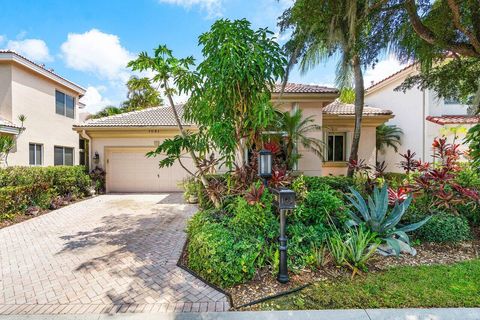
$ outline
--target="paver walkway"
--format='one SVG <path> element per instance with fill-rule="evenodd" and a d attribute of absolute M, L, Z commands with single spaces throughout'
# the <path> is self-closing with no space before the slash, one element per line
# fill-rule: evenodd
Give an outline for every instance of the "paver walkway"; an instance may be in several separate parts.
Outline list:
<path fill-rule="evenodd" d="M 184 204 L 180 194 L 143 195 L 104 195 L 77 203 L 35 218 L 0 230 L 0 314 L 92 314 L 126 312 L 144 313 L 167 312 L 224 311 L 229 309 L 227 297 L 176 266 L 185 240 L 185 220 L 197 210 L 194 206 Z"/>

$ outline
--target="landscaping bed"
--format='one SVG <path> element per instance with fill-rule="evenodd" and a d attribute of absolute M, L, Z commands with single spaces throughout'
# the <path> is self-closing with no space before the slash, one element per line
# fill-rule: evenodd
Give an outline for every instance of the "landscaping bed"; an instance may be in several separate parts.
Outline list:
<path fill-rule="evenodd" d="M 94 193 L 93 189 L 99 189 L 92 185 L 92 179 L 84 166 L 55 166 L 53 167 L 9 167 L 0 169 L 0 228 L 8 226 L 48 212 L 89 197 Z M 94 179 L 95 183 L 99 179 Z"/>
<path fill-rule="evenodd" d="M 307 268 L 298 273 L 290 273 L 290 281 L 286 284 L 279 283 L 276 278 L 276 274 L 273 274 L 269 268 L 258 270 L 253 279 L 249 282 L 224 289 L 232 298 L 233 306 L 242 310 L 254 310 L 267 306 L 271 306 L 270 300 L 278 295 L 291 294 L 306 287 L 322 281 L 335 281 L 339 279 L 350 279 L 351 273 L 346 269 L 336 267 L 333 263 L 329 262 L 322 269 L 314 270 Z M 368 273 L 380 274 L 392 268 L 408 266 L 451 265 L 456 263 L 478 259 L 480 258 L 480 227 L 475 230 L 475 240 L 454 244 L 448 244 L 424 243 L 414 247 L 418 253 L 416 256 L 406 255 L 386 257 L 378 255 L 373 256 L 368 265 Z M 179 262 L 184 266 L 188 266 L 188 252 L 185 250 Z M 267 300 L 264 305 L 255 306 L 262 300 Z M 362 279 L 367 273 L 356 276 Z M 255 304 L 251 306 L 245 306 L 250 304 Z"/>
<path fill-rule="evenodd" d="M 188 222 L 188 238 L 183 263 L 197 275 L 229 293 L 236 308 L 265 301 L 270 298 L 302 289 L 307 286 L 317 287 L 327 282 L 331 286 L 350 281 L 356 282 L 369 277 L 382 277 L 393 269 L 406 270 L 410 267 L 449 266 L 478 259 L 480 248 L 480 174 L 469 162 L 459 162 L 460 154 L 457 147 L 443 139 L 436 139 L 433 145 L 437 155 L 435 164 L 424 163 L 414 158 L 414 153 L 406 152 L 400 166 L 405 169 L 405 174 L 387 174 L 382 171 L 382 166 L 373 168 L 360 161 L 349 164 L 355 171 L 354 178 L 340 177 L 307 177 L 282 170 L 278 158 L 269 187 L 275 188 L 287 186 L 296 192 L 296 208 L 287 214 L 286 235 L 288 239 L 288 265 L 290 280 L 289 284 L 280 284 L 276 279 L 279 268 L 279 228 L 278 213 L 273 205 L 272 193 L 256 177 L 255 158 L 250 165 L 230 173 L 210 177 L 221 199 L 220 206 L 214 206 L 209 200 L 208 192 L 196 181 L 186 182 L 186 197 L 197 196 L 201 210 Z"/>

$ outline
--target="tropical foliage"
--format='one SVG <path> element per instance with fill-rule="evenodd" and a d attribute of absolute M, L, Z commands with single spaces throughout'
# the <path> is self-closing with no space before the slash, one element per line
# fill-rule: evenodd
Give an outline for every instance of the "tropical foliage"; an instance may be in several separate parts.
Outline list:
<path fill-rule="evenodd" d="M 315 123 L 315 120 L 313 116 L 303 117 L 303 113 L 301 109 L 298 109 L 292 113 L 286 111 L 280 115 L 279 127 L 278 129 L 284 136 L 285 147 L 287 163 L 289 170 L 293 168 L 295 164 L 301 156 L 297 151 L 298 145 L 301 145 L 303 148 L 312 152 L 320 158 L 323 156 L 323 152 L 324 144 L 319 138 L 312 137 L 312 133 L 318 132 L 321 130 L 321 126 Z"/>
<path fill-rule="evenodd" d="M 383 124 L 376 128 L 376 149 L 378 153 L 378 151 L 385 152 L 386 148 L 392 148 L 396 152 L 398 151 L 398 147 L 401 143 L 401 137 L 403 133 L 402 129 L 395 125 L 389 125 Z"/>

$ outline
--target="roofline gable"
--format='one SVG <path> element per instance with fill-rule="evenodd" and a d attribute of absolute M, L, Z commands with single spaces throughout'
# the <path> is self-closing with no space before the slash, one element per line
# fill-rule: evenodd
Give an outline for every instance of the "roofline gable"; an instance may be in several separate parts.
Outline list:
<path fill-rule="evenodd" d="M 4 51 L 0 50 L 0 62 L 13 62 L 18 64 L 30 70 L 64 86 L 77 93 L 82 96 L 86 93 L 86 89 L 72 82 L 49 70 L 19 54 L 13 51 Z"/>

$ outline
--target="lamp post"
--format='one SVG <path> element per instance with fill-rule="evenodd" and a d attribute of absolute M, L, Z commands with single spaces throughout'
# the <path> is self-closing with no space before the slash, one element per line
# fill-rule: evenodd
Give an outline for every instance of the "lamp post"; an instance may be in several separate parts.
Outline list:
<path fill-rule="evenodd" d="M 283 188 L 278 189 L 272 189 L 273 193 L 276 199 L 276 206 L 279 211 L 280 217 L 280 226 L 279 249 L 280 256 L 279 259 L 279 273 L 277 279 L 280 283 L 286 283 L 289 281 L 287 261 L 287 239 L 285 229 L 286 231 L 286 216 L 287 212 L 295 208 L 295 192 L 289 189 Z"/>
<path fill-rule="evenodd" d="M 265 186 L 266 188 L 268 185 L 268 181 L 272 176 L 272 155 L 271 151 L 263 149 L 259 151 L 258 162 L 258 174 L 261 179 L 262 179 Z"/>

